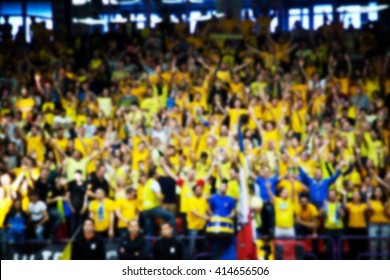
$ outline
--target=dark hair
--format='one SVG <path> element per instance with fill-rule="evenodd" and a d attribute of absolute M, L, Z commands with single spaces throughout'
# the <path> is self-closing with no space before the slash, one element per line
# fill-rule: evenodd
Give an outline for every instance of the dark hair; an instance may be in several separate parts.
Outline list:
<path fill-rule="evenodd" d="M 30 198 L 32 196 L 38 196 L 39 198 L 39 191 L 34 189 L 35 190 L 31 190 L 29 193 Z"/>
<path fill-rule="evenodd" d="M 200 156 L 202 158 L 208 158 L 208 154 L 206 152 L 202 152 Z"/>
<path fill-rule="evenodd" d="M 197 187 L 198 189 L 198 187 L 203 188 L 199 185 L 195 184 L 196 185 L 193 185 L 192 189 L 194 193 Z"/>
<path fill-rule="evenodd" d="M 92 222 L 93 225 L 95 225 L 95 222 L 92 218 L 88 217 L 85 219 L 84 218 L 83 224 L 86 224 L 84 223 L 88 221 Z"/>
<path fill-rule="evenodd" d="M 150 169 L 148 173 L 148 177 L 151 178 L 155 176 L 156 174 L 156 167 L 155 169 L 154 167 Z"/>
<path fill-rule="evenodd" d="M 224 178 L 221 180 L 221 183 L 226 184 L 228 184 L 228 179 Z"/>
<path fill-rule="evenodd" d="M 304 198 L 309 199 L 309 194 L 306 192 L 302 192 L 304 193 L 300 193 L 299 197 L 300 199 Z"/>
<path fill-rule="evenodd" d="M 125 192 L 126 194 L 130 194 L 135 192 L 135 189 L 131 187 L 127 188 Z"/>

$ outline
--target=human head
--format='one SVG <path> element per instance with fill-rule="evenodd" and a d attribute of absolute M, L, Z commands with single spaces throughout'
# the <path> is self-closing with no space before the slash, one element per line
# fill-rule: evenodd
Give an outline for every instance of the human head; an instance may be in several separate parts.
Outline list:
<path fill-rule="evenodd" d="M 135 191 L 134 189 L 130 187 L 131 188 L 127 188 L 126 191 L 126 199 L 131 200 L 135 199 Z"/>
<path fill-rule="evenodd" d="M 201 197 L 202 193 L 202 187 L 198 185 L 195 185 L 193 188 L 194 195 L 197 197 Z"/>
<path fill-rule="evenodd" d="M 288 198 L 288 193 L 287 189 L 283 188 L 282 190 L 281 188 L 280 194 L 280 198 L 284 199 L 285 200 L 289 199 Z"/>
<path fill-rule="evenodd" d="M 355 203 L 360 203 L 361 201 L 361 195 L 359 191 L 357 189 L 355 192 L 354 190 L 352 197 L 352 201 Z"/>
<path fill-rule="evenodd" d="M 227 189 L 228 180 L 226 179 L 222 179 L 219 189 L 221 195 L 226 195 Z"/>
<path fill-rule="evenodd" d="M 128 230 L 131 236 L 135 236 L 139 234 L 140 230 L 139 225 L 137 220 L 131 220 L 129 223 Z"/>
<path fill-rule="evenodd" d="M 322 178 L 322 172 L 321 168 L 316 168 L 315 172 L 314 177 L 316 180 L 321 180 Z"/>
<path fill-rule="evenodd" d="M 301 206 L 301 207 L 306 208 L 308 206 L 309 202 L 309 198 L 307 194 L 305 193 L 301 195 L 300 194 L 299 202 Z"/>
<path fill-rule="evenodd" d="M 105 193 L 104 189 L 100 188 L 98 188 L 95 193 L 97 201 L 98 200 L 102 200 L 104 199 L 106 194 Z"/>
<path fill-rule="evenodd" d="M 172 238 L 173 234 L 173 228 L 169 223 L 165 222 L 161 225 L 161 236 L 164 238 Z"/>
<path fill-rule="evenodd" d="M 336 191 L 332 190 L 330 190 L 329 193 L 328 198 L 330 202 L 336 202 L 337 200 L 337 195 Z"/>
<path fill-rule="evenodd" d="M 74 180 L 79 182 L 80 181 L 82 180 L 82 174 L 81 170 L 76 170 L 74 174 Z"/>
<path fill-rule="evenodd" d="M 84 221 L 83 225 L 83 229 L 84 235 L 90 235 L 94 233 L 94 229 L 95 225 L 94 224 L 94 220 L 90 218 L 88 218 Z"/>
<path fill-rule="evenodd" d="M 30 193 L 29 197 L 31 202 L 34 203 L 38 202 L 39 198 L 39 192 L 36 190 L 32 190 Z"/>

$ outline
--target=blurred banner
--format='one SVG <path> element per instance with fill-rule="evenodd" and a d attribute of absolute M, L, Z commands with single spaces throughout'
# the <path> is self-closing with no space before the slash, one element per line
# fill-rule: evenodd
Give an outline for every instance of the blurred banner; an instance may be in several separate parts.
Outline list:
<path fill-rule="evenodd" d="M 8 250 L 8 259 L 13 260 L 57 260 L 61 257 L 67 243 L 66 242 L 54 243 L 37 243 L 29 243 L 9 245 Z M 109 260 L 118 260 L 118 253 L 119 242 L 115 241 L 105 241 L 106 258 Z"/>

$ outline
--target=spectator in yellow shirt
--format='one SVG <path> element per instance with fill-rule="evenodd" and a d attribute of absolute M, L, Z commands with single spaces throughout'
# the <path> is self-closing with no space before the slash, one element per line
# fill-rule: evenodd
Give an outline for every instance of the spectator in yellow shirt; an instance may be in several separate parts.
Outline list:
<path fill-rule="evenodd" d="M 390 235 L 390 200 L 386 196 L 381 188 L 377 186 L 373 193 L 368 193 L 367 204 L 369 212 L 369 222 L 368 231 L 369 237 L 376 238 L 388 238 Z M 370 242 L 370 252 L 374 254 L 380 253 L 383 260 L 387 259 L 388 251 L 388 240 L 372 239 Z M 371 258 L 372 259 L 376 259 L 376 256 Z"/>
<path fill-rule="evenodd" d="M 110 237 L 110 238 L 114 237 L 114 218 L 115 204 L 113 200 L 106 198 L 105 190 L 101 189 L 96 189 L 96 199 L 92 201 L 89 206 L 90 218 L 94 220 L 95 226 L 96 234 L 104 238 Z"/>
<path fill-rule="evenodd" d="M 118 219 L 117 227 L 120 235 L 123 239 L 127 236 L 128 232 L 127 228 L 132 220 L 137 220 L 138 218 L 137 203 L 135 189 L 131 188 L 126 189 L 126 193 L 124 198 L 118 198 L 116 201 L 116 215 Z"/>
<path fill-rule="evenodd" d="M 304 236 L 308 235 L 317 236 L 317 229 L 319 224 L 318 215 L 318 210 L 313 204 L 309 202 L 309 197 L 307 193 L 300 194 L 299 202 L 295 210 L 298 235 L 304 235 Z"/>
<path fill-rule="evenodd" d="M 192 255 L 195 248 L 196 242 L 196 237 L 202 233 L 205 227 L 206 223 L 209 219 L 209 216 L 207 215 L 208 205 L 207 201 L 204 197 L 202 191 L 202 187 L 198 185 L 193 187 L 193 191 L 194 195 L 189 199 L 189 209 L 190 209 L 187 213 L 187 219 L 189 238 L 190 238 L 188 248 L 188 256 L 190 259 Z"/>
<path fill-rule="evenodd" d="M 26 88 L 23 88 L 21 91 L 21 98 L 17 100 L 15 106 L 17 110 L 18 111 L 22 113 L 22 119 L 25 120 L 31 117 L 32 117 L 34 106 L 35 108 L 35 100 L 31 97 L 30 96 Z"/>
<path fill-rule="evenodd" d="M 359 190 L 353 191 L 352 202 L 347 203 L 347 196 L 345 191 L 343 199 L 345 209 L 348 211 L 348 216 L 347 231 L 348 235 L 357 237 L 361 237 L 361 239 L 353 239 L 349 241 L 350 249 L 350 256 L 352 259 L 356 259 L 360 253 L 367 251 L 367 240 L 365 239 L 367 236 L 367 226 L 366 221 L 368 208 L 366 203 L 361 202 L 361 194 Z"/>
<path fill-rule="evenodd" d="M 280 193 L 280 197 L 275 196 L 272 191 L 270 182 L 267 182 L 266 185 L 267 191 L 269 195 L 274 206 L 275 212 L 275 229 L 274 234 L 275 238 L 282 237 L 288 237 L 292 238 L 295 237 L 294 220 L 294 205 L 293 201 L 289 197 L 289 195 L 286 189 L 282 189 Z M 292 197 L 294 197 L 294 187 L 292 187 Z"/>

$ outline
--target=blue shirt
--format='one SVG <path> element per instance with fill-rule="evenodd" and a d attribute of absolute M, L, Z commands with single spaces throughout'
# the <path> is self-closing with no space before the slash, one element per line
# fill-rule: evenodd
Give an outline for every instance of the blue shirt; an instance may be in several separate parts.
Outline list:
<path fill-rule="evenodd" d="M 224 195 L 216 194 L 210 198 L 209 203 L 213 215 L 214 215 L 222 217 L 229 217 L 232 212 L 236 208 L 235 201 L 232 197 Z"/>
<path fill-rule="evenodd" d="M 317 180 L 308 176 L 305 172 L 301 167 L 298 168 L 299 172 L 299 180 L 304 184 L 309 187 L 309 193 L 311 202 L 317 206 L 317 207 L 321 207 L 328 196 L 328 192 L 329 188 L 337 179 L 341 173 L 341 171 L 337 169 L 336 173 L 329 178 L 320 180 Z"/>
<path fill-rule="evenodd" d="M 266 185 L 268 181 L 270 184 L 270 188 L 273 194 L 275 194 L 277 189 L 277 184 L 279 180 L 278 177 L 277 172 L 276 175 L 272 177 L 266 178 L 265 178 L 258 176 L 256 179 L 256 184 L 258 185 L 260 193 L 260 197 L 264 202 L 268 202 L 271 200 L 268 193 Z"/>

